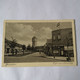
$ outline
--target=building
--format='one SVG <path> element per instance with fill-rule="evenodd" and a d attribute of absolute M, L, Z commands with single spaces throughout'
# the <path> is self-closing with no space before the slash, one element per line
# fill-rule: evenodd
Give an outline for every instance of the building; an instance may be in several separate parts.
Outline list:
<path fill-rule="evenodd" d="M 52 44 L 56 46 L 62 46 L 60 45 L 65 46 L 67 45 L 72 46 L 73 45 L 72 36 L 72 29 L 71 28 L 67 28 L 65 29 L 61 29 L 53 31 L 52 32 Z"/>
<path fill-rule="evenodd" d="M 34 49 L 37 45 L 37 38 L 34 36 L 32 39 L 32 46 Z"/>
<path fill-rule="evenodd" d="M 52 39 L 47 39 L 47 44 L 52 44 Z"/>
<path fill-rule="evenodd" d="M 12 52 L 12 48 L 11 47 L 12 41 L 11 41 L 7 39 L 5 39 L 5 54 L 3 55 L 7 55 L 11 53 Z M 22 50 L 22 45 L 17 43 L 14 44 L 16 44 L 14 50 L 14 54 L 16 49 L 18 51 L 16 52 L 21 52 Z"/>
<path fill-rule="evenodd" d="M 36 46 L 35 49 L 36 52 L 43 52 L 44 50 L 44 46 Z"/>
<path fill-rule="evenodd" d="M 70 53 L 71 56 L 75 56 L 73 54 L 73 45 L 72 32 L 72 28 L 67 28 L 63 29 L 59 29 L 54 31 L 52 31 L 52 39 L 48 39 L 46 45 L 46 50 L 48 51 L 46 51 L 48 55 L 52 55 L 61 56 L 67 56 L 67 52 Z"/>
<path fill-rule="evenodd" d="M 53 46 L 52 50 L 53 48 L 53 53 L 58 53 L 58 55 L 63 55 L 61 56 L 66 55 L 66 51 L 70 52 L 72 56 L 73 54 L 73 41 L 72 37 L 73 39 L 72 34 L 72 28 L 64 28 L 66 29 L 61 29 L 53 31 L 52 32 L 52 48 Z"/>

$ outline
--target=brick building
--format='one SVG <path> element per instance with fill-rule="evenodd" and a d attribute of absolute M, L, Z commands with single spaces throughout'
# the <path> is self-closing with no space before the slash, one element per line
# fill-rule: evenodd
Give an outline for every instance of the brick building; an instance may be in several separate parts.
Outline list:
<path fill-rule="evenodd" d="M 56 54 L 54 55 L 66 56 L 66 51 L 68 51 L 68 54 L 69 52 L 72 57 L 73 55 L 73 45 L 72 32 L 72 28 L 67 28 L 63 29 L 59 29 L 54 31 L 52 31 L 52 39 L 48 39 L 47 42 L 47 47 L 50 48 L 51 51 L 48 53 L 51 55 Z"/>

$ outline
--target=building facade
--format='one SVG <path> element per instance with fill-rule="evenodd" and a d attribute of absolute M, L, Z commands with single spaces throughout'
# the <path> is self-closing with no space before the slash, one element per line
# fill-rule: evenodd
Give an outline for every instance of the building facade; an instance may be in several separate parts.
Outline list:
<path fill-rule="evenodd" d="M 53 31 L 52 32 L 52 48 L 53 46 L 52 50 L 53 52 L 51 53 L 57 53 L 59 55 L 66 56 L 67 55 L 66 52 L 67 50 L 69 54 L 70 53 L 71 56 L 73 56 L 73 41 L 72 32 L 72 28 L 67 28 L 65 29 L 61 29 Z"/>
<path fill-rule="evenodd" d="M 5 39 L 5 53 L 4 51 L 5 54 L 3 55 L 8 55 L 12 53 L 12 48 L 11 47 L 12 41 L 11 41 L 7 39 Z M 21 52 L 22 50 L 22 45 L 17 43 L 14 43 L 16 44 L 14 49 L 13 47 L 13 51 L 15 54 L 16 50 L 17 52 Z"/>
<path fill-rule="evenodd" d="M 73 51 L 73 41 L 72 32 L 72 28 L 66 28 L 64 29 L 60 29 L 53 31 L 52 32 L 52 39 L 48 39 L 47 42 L 47 46 L 46 46 L 48 51 L 47 52 L 48 55 L 53 55 L 58 56 L 56 55 L 61 56 L 67 56 L 67 53 L 70 53 L 70 56 L 74 56 Z"/>
<path fill-rule="evenodd" d="M 73 44 L 73 43 L 72 39 L 73 41 L 72 36 L 72 29 L 70 28 L 66 28 L 68 29 L 61 29 L 54 31 L 52 31 L 52 44 L 56 46 L 62 46 L 60 45 L 65 46 L 67 45 L 72 46 Z"/>

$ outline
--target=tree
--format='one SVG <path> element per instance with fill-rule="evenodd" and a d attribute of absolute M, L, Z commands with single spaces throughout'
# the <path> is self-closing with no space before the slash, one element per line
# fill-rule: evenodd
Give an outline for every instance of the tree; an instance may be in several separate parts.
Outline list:
<path fill-rule="evenodd" d="M 24 52 L 26 48 L 26 46 L 25 45 L 22 45 L 23 53 L 24 56 Z"/>
<path fill-rule="evenodd" d="M 10 44 L 11 52 L 13 56 L 14 54 L 14 49 L 16 46 L 16 39 L 11 38 L 13 39 L 12 40 Z"/>
<path fill-rule="evenodd" d="M 31 50 L 31 48 L 30 43 L 27 47 L 27 50 Z"/>

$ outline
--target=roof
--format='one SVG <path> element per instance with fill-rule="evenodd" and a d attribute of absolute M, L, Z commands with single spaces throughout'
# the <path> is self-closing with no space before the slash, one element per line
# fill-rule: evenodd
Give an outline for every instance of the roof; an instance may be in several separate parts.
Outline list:
<path fill-rule="evenodd" d="M 66 28 L 62 29 L 58 29 L 51 32 L 56 32 L 60 30 L 71 30 L 73 28 Z"/>
<path fill-rule="evenodd" d="M 47 39 L 47 43 L 52 43 L 52 39 Z"/>

